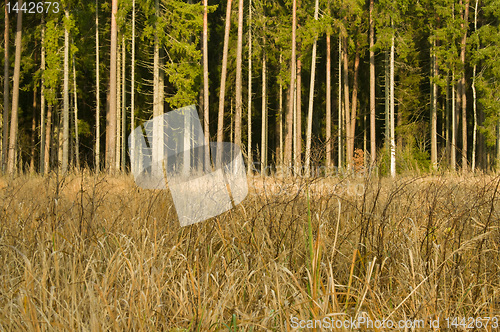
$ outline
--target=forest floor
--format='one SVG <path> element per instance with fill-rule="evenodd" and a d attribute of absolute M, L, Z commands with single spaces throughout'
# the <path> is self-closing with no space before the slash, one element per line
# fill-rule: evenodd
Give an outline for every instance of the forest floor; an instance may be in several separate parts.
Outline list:
<path fill-rule="evenodd" d="M 171 331 L 268 330 L 281 331 L 301 329 L 334 330 L 369 329 L 382 330 L 412 328 L 427 330 L 465 330 L 471 327 L 491 331 L 500 324 L 500 178 L 492 175 L 471 176 L 400 176 L 395 179 L 378 177 L 328 178 L 289 178 L 249 176 L 249 195 L 241 204 L 217 217 L 186 227 L 180 227 L 169 190 L 140 190 L 130 175 L 112 176 L 82 172 L 64 176 L 22 175 L 14 178 L 0 177 L 0 331 L 60 331 L 155 330 Z"/>

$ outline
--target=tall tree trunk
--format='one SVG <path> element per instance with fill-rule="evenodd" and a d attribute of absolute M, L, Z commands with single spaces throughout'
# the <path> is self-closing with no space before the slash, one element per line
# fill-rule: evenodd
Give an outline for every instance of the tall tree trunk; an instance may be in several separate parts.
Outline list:
<path fill-rule="evenodd" d="M 325 134 L 326 142 L 326 167 L 330 169 L 332 162 L 331 158 L 332 156 L 332 148 L 331 125 L 332 120 L 331 111 L 331 36 L 327 31 L 326 40 L 326 136 Z"/>
<path fill-rule="evenodd" d="M 292 148 L 293 120 L 295 100 L 296 59 L 296 13 L 297 9 L 296 2 L 298 0 L 293 0 L 292 19 L 292 42 L 291 65 L 291 77 L 289 89 L 289 103 L 286 116 L 285 136 L 284 159 L 284 166 L 288 168 L 292 166 Z"/>
<path fill-rule="evenodd" d="M 339 33 L 338 48 L 338 167 L 339 169 L 343 167 L 343 142 L 342 138 L 343 124 L 343 118 L 342 95 L 342 41 L 342 37 Z"/>
<path fill-rule="evenodd" d="M 284 137 L 283 122 L 284 118 L 283 107 L 283 85 L 280 79 L 279 84 L 279 165 L 283 167 L 284 159 L 284 153 L 283 146 L 284 140 L 283 142 Z M 280 69 L 281 71 L 282 63 L 282 53 L 280 50 L 280 56 L 279 60 L 280 64 Z"/>
<path fill-rule="evenodd" d="M 18 10 L 17 17 L 16 46 L 15 57 L 12 98 L 12 105 L 10 129 L 10 134 L 8 158 L 7 168 L 7 172 L 12 175 L 16 169 L 17 136 L 18 126 L 19 89 L 22 45 L 22 16 L 23 10 Z M 18 0 L 18 7 L 22 8 L 23 0 Z"/>
<path fill-rule="evenodd" d="M 262 72 L 262 120 L 261 125 L 262 129 L 261 140 L 261 173 L 263 176 L 267 166 L 268 146 L 268 125 L 267 116 L 268 118 L 267 109 L 267 76 L 267 70 L 266 55 L 264 51 L 263 55 Z"/>
<path fill-rule="evenodd" d="M 50 171 L 50 152 L 52 144 L 52 110 L 53 106 L 49 104 L 48 106 L 46 120 L 45 141 L 44 161 L 44 165 L 45 171 L 48 174 Z"/>
<path fill-rule="evenodd" d="M 62 158 L 62 171 L 65 172 L 68 170 L 69 154 L 69 33 L 68 26 L 70 18 L 69 15 L 69 10 L 65 8 L 65 20 L 64 43 L 64 59 L 63 100 L 63 128 L 62 147 L 63 151 Z"/>
<path fill-rule="evenodd" d="M 135 125 L 135 21 L 136 13 L 135 0 L 133 0 L 132 9 L 132 35 L 131 58 L 131 86 L 130 90 L 131 96 L 131 117 L 130 130 L 133 136 L 134 135 Z M 135 137 L 132 137 L 130 151 L 131 171 L 134 175 L 136 170 L 135 168 L 136 164 L 135 158 L 136 154 Z"/>
<path fill-rule="evenodd" d="M 469 0 L 465 0 L 465 6 L 462 18 L 461 28 L 465 31 L 461 41 L 461 51 L 460 55 L 461 67 L 461 76 L 459 84 L 459 92 L 461 96 L 462 124 L 462 171 L 466 172 L 468 168 L 467 153 L 467 115 L 466 111 L 467 107 L 466 95 L 466 91 L 465 66 L 465 58 L 466 48 L 468 20 L 469 6 Z"/>
<path fill-rule="evenodd" d="M 473 115 L 474 119 L 473 132 L 472 155 L 471 157 L 472 161 L 472 172 L 476 171 L 475 170 L 476 162 L 476 151 L 477 129 L 477 106 L 476 85 L 475 87 L 477 66 L 478 65 L 474 64 L 473 69 L 472 89 L 473 95 Z M 475 1 L 474 25 L 474 31 L 477 31 L 477 18 L 478 4 L 478 0 Z"/>
<path fill-rule="evenodd" d="M 30 157 L 30 172 L 32 175 L 35 171 L 35 156 L 36 146 L 35 142 L 36 132 L 36 120 L 37 98 L 37 86 L 35 85 L 33 92 L 32 116 L 31 146 Z M 36 55 L 35 53 L 35 57 L 34 61 L 37 62 Z"/>
<path fill-rule="evenodd" d="M 203 1 L 204 6 L 203 25 L 203 85 L 204 83 L 203 91 L 203 112 L 204 130 L 205 152 L 205 168 L 207 171 L 210 167 L 210 153 L 209 146 L 210 142 L 209 121 L 209 79 L 208 56 L 208 0 Z"/>
<path fill-rule="evenodd" d="M 122 76 L 121 74 L 122 80 L 122 99 L 121 103 L 122 109 L 121 114 L 122 114 L 121 118 L 122 122 L 121 127 L 121 167 L 122 171 L 125 171 L 125 167 L 126 135 L 126 81 L 125 77 L 126 71 L 126 58 L 125 49 L 126 51 L 125 44 L 125 38 L 123 35 L 122 40 Z"/>
<path fill-rule="evenodd" d="M 8 144 L 8 136 L 9 114 L 9 94 L 10 96 L 9 87 L 10 68 L 9 59 L 9 14 L 7 8 L 7 4 L 10 0 L 5 0 L 4 15 L 5 18 L 4 33 L 4 84 L 3 107 L 4 105 L 3 113 L 2 136 L 2 150 L 1 167 L 2 173 L 6 171 Z"/>
<path fill-rule="evenodd" d="M 313 109 L 314 98 L 315 78 L 316 63 L 317 41 L 317 36 L 316 36 L 313 44 L 311 64 L 311 68 L 310 87 L 309 92 L 308 115 L 307 125 L 306 146 L 306 162 L 305 166 L 306 170 L 306 175 L 310 177 L 311 149 L 312 131 Z M 315 0 L 315 6 L 314 19 L 318 21 L 319 0 Z"/>
<path fill-rule="evenodd" d="M 45 42 L 45 24 L 44 19 L 42 14 L 41 35 L 41 65 L 40 69 L 41 73 L 41 79 L 40 88 L 41 92 L 40 97 L 40 126 L 41 124 L 40 133 L 40 172 L 43 176 L 46 170 L 45 167 L 45 147 L 46 143 L 45 136 L 46 125 L 45 112 L 45 69 L 46 65 Z"/>
<path fill-rule="evenodd" d="M 346 137 L 346 141 L 347 153 L 346 160 L 348 169 L 352 169 L 352 153 L 353 149 L 351 147 L 351 124 L 350 107 L 349 94 L 348 71 L 348 57 L 347 36 L 343 38 L 343 74 L 344 107 L 345 127 Z"/>
<path fill-rule="evenodd" d="M 435 38 L 432 42 L 431 55 L 431 116 L 431 165 L 433 170 L 437 170 L 437 85 L 434 81 L 437 77 L 438 73 L 437 72 L 436 45 L 436 41 Z"/>
<path fill-rule="evenodd" d="M 121 52 L 122 48 L 120 44 L 117 47 L 117 96 L 116 94 L 117 102 L 117 113 L 116 136 L 116 150 L 115 166 L 118 171 L 120 169 L 121 153 L 121 144 L 122 140 L 121 133 L 121 124 L 122 114 L 121 95 L 122 80 L 121 71 L 122 61 Z"/>
<path fill-rule="evenodd" d="M 294 108 L 294 166 L 295 172 L 301 172 L 301 164 L 302 142 L 302 91 L 302 64 L 301 60 L 300 55 L 297 55 L 296 80 L 296 85 L 295 96 L 296 100 Z"/>
<path fill-rule="evenodd" d="M 116 167 L 116 150 L 116 123 L 117 107 L 116 103 L 117 67 L 116 61 L 117 57 L 117 25 L 116 18 L 118 7 L 118 0 L 112 0 L 111 29 L 111 40 L 110 61 L 109 106 L 107 113 L 106 136 L 106 166 L 108 170 L 112 172 Z"/>
<path fill-rule="evenodd" d="M 100 66 L 99 49 L 99 27 L 98 10 L 99 6 L 98 4 L 98 0 L 96 0 L 96 17 L 95 21 L 96 25 L 96 116 L 96 127 L 95 150 L 95 167 L 98 172 L 100 169 L 100 110 L 100 85 L 99 70 Z M 134 18 L 132 24 L 136 24 Z"/>
<path fill-rule="evenodd" d="M 160 59 L 160 43 L 158 34 L 155 28 L 154 39 L 153 70 L 153 115 L 155 118 L 161 116 L 163 113 L 163 99 L 162 90 L 163 90 Z M 157 175 L 163 176 L 163 172 L 164 150 L 163 121 L 155 121 L 153 124 L 153 141 L 152 164 L 153 167 L 152 172 Z M 161 10 L 159 4 L 159 0 L 155 0 L 155 10 L 156 20 L 155 27 L 161 16 Z"/>
<path fill-rule="evenodd" d="M 395 108 L 394 101 L 395 103 L 394 88 L 395 83 L 394 80 L 394 59 L 395 55 L 394 34 L 393 30 L 391 39 L 390 62 L 390 143 L 391 149 L 390 151 L 391 155 L 390 162 L 390 166 L 391 176 L 394 177 L 396 176 L 396 165 L 395 128 L 395 122 L 394 116 Z M 391 18 L 391 27 L 394 29 L 394 24 Z"/>
<path fill-rule="evenodd" d="M 349 146 L 351 150 L 349 154 L 352 158 L 354 154 L 355 136 L 355 132 L 357 112 L 357 103 L 358 83 L 359 69 L 360 57 L 359 50 L 359 46 L 357 43 L 355 52 L 354 69 L 353 78 L 352 101 L 352 107 L 350 115 L 351 116 L 350 123 L 351 128 L 350 129 L 350 142 Z"/>
<path fill-rule="evenodd" d="M 218 121 L 217 136 L 217 142 L 220 143 L 223 141 L 224 112 L 225 94 L 226 81 L 227 69 L 228 53 L 229 43 L 229 37 L 231 22 L 231 10 L 232 0 L 228 0 L 227 2 L 225 28 L 224 40 L 223 53 L 222 68 L 221 73 L 221 83 L 219 97 Z M 217 153 L 218 157 L 219 160 L 219 153 Z M 219 162 L 216 163 L 219 164 Z"/>
<path fill-rule="evenodd" d="M 453 71 L 452 73 L 452 78 L 451 85 L 452 89 L 451 108 L 451 118 L 452 122 L 451 127 L 451 153 L 450 160 L 451 168 L 454 172 L 456 169 L 456 129 L 457 125 L 456 116 L 456 102 L 455 97 L 456 93 L 455 86 L 455 76 Z"/>
<path fill-rule="evenodd" d="M 238 30 L 237 43 L 236 66 L 236 79 L 235 83 L 236 95 L 236 102 L 235 131 L 235 144 L 241 147 L 241 140 L 242 132 L 241 128 L 242 116 L 242 65 L 243 31 L 243 15 L 244 11 L 243 0 L 239 0 L 238 13 Z"/>
<path fill-rule="evenodd" d="M 74 114 L 75 144 L 75 156 L 76 166 L 77 170 L 80 169 L 79 146 L 78 119 L 78 112 L 77 91 L 76 69 L 75 62 L 75 60 L 74 55 L 72 60 L 73 68 L 73 82 L 74 104 Z"/>
<path fill-rule="evenodd" d="M 374 30 L 373 10 L 374 4 L 374 0 L 370 0 L 369 17 L 369 45 L 370 49 L 369 53 L 370 63 L 370 146 L 371 164 L 374 165 L 376 158 L 376 104 L 375 87 L 376 83 L 375 72 L 375 54 L 373 50 L 375 37 Z"/>

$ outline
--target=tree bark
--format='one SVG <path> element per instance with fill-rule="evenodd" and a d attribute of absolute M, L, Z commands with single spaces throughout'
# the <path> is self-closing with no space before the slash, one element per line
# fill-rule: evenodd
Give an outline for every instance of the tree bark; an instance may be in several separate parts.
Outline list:
<path fill-rule="evenodd" d="M 267 116 L 268 118 L 267 109 L 267 76 L 267 70 L 266 55 L 264 51 L 263 55 L 262 72 L 262 119 L 261 125 L 262 129 L 261 140 L 261 174 L 265 175 L 264 173 L 266 169 L 267 165 L 268 147 L 268 125 Z"/>
<path fill-rule="evenodd" d="M 247 145 L 247 170 L 248 174 L 251 174 L 253 165 L 252 146 L 252 30 L 252 0 L 249 0 L 248 33 L 248 48 L 249 46 L 248 55 L 248 106 L 247 129 L 247 134 L 248 138 Z"/>
<path fill-rule="evenodd" d="M 355 136 L 355 132 L 357 112 L 357 100 L 358 86 L 359 66 L 360 60 L 359 45 L 356 45 L 354 65 L 353 81 L 352 98 L 352 107 L 350 115 L 350 131 L 349 129 L 350 135 L 350 145 L 349 143 L 350 150 L 349 154 L 352 162 L 352 159 L 354 154 Z"/>
<path fill-rule="evenodd" d="M 116 167 L 115 157 L 116 159 L 116 115 L 117 111 L 116 98 L 116 88 L 117 80 L 116 82 L 117 66 L 116 62 L 117 56 L 117 25 L 116 18 L 118 7 L 118 0 L 112 0 L 111 29 L 111 39 L 110 62 L 109 105 L 109 109 L 107 110 L 106 139 L 106 166 L 109 172 L 113 172 Z"/>
<path fill-rule="evenodd" d="M 203 85 L 204 83 L 203 92 L 203 112 L 204 130 L 205 152 L 205 168 L 207 171 L 210 167 L 210 151 L 209 146 L 210 142 L 209 121 L 209 79 L 208 56 L 208 0 L 203 1 L 204 6 L 203 23 Z"/>
<path fill-rule="evenodd" d="M 284 166 L 288 168 L 292 166 L 292 148 L 293 120 L 295 100 L 296 59 L 296 4 L 296 0 L 293 0 L 292 8 L 292 40 L 291 65 L 291 77 L 289 89 L 289 103 L 286 116 L 285 136 L 284 159 Z"/>
<path fill-rule="evenodd" d="M 396 167 L 395 130 L 394 115 L 395 109 L 394 100 L 395 102 L 394 89 L 395 84 L 394 79 L 394 59 L 395 55 L 394 34 L 393 30 L 391 39 L 390 62 L 390 145 L 391 147 L 390 151 L 391 155 L 390 162 L 390 166 L 391 176 L 394 178 L 396 175 Z M 393 22 L 391 18 L 391 26 L 393 29 Z"/>
<path fill-rule="evenodd" d="M 329 33 L 327 33 L 326 38 L 326 133 L 325 137 L 326 141 L 326 166 L 327 168 L 331 167 L 332 161 L 331 159 L 332 155 L 332 148 L 331 125 L 332 120 L 331 111 L 331 37 Z"/>
<path fill-rule="evenodd" d="M 122 98 L 121 104 L 122 108 L 121 115 L 122 113 L 121 120 L 122 120 L 121 127 L 121 167 L 122 171 L 125 171 L 125 164 L 126 138 L 126 85 L 126 81 L 125 77 L 126 71 L 125 37 L 122 37 L 122 76 L 121 74 L 122 80 L 122 94 L 121 98 Z"/>
<path fill-rule="evenodd" d="M 242 116 L 242 64 L 243 30 L 243 14 L 244 10 L 243 4 L 243 0 L 239 0 L 238 11 L 238 30 L 237 43 L 236 66 L 236 74 L 235 89 L 236 95 L 235 134 L 235 144 L 241 147 L 241 140 L 242 132 L 241 128 Z"/>
<path fill-rule="evenodd" d="M 343 142 L 342 138 L 343 124 L 343 118 L 342 95 L 342 41 L 342 37 L 339 33 L 338 48 L 338 167 L 340 170 L 343 166 Z"/>
<path fill-rule="evenodd" d="M 301 171 L 301 164 L 302 142 L 302 120 L 302 80 L 302 64 L 300 54 L 297 56 L 296 77 L 296 84 L 295 97 L 296 99 L 294 109 L 294 167 L 297 173 Z"/>
<path fill-rule="evenodd" d="M 465 6 L 462 18 L 461 26 L 464 32 L 461 42 L 461 51 L 460 55 L 461 67 L 461 76 L 459 84 L 459 92 L 461 96 L 462 124 L 462 171 L 466 172 L 468 168 L 467 153 L 467 111 L 466 91 L 465 66 L 465 59 L 466 47 L 468 24 L 469 4 L 469 0 L 465 0 Z"/>
<path fill-rule="evenodd" d="M 3 113 L 2 136 L 2 152 L 1 165 L 2 173 L 6 171 L 8 144 L 8 136 L 9 114 L 9 110 L 10 104 L 9 99 L 10 91 L 10 84 L 9 79 L 10 75 L 9 52 L 9 14 L 7 8 L 7 4 L 10 0 L 5 0 L 4 15 L 5 17 L 4 34 L 4 84 L 3 107 L 4 105 Z"/>
<path fill-rule="evenodd" d="M 347 154 L 346 159 L 348 169 L 352 169 L 352 153 L 353 149 L 351 147 L 351 124 L 350 107 L 349 94 L 348 71 L 348 57 L 347 36 L 343 38 L 343 74 L 343 80 L 344 102 L 344 111 L 345 125 Z"/>
<path fill-rule="evenodd" d="M 473 130 L 473 135 L 471 163 L 471 168 L 473 173 L 475 171 L 476 161 L 477 126 L 477 106 L 476 85 L 475 87 L 476 77 L 477 66 L 478 65 L 474 64 L 473 69 L 472 89 L 473 95 L 473 115 L 474 119 Z M 477 31 L 477 18 L 478 4 L 478 0 L 475 1 L 474 25 L 474 31 Z"/>
<path fill-rule="evenodd" d="M 224 114 L 225 92 L 227 69 L 228 54 L 229 42 L 229 37 L 231 22 L 231 10 L 232 0 L 228 0 L 227 2 L 225 28 L 224 40 L 223 53 L 222 68 L 221 73 L 221 83 L 219 97 L 218 121 L 217 136 L 217 142 L 222 144 L 223 138 Z M 219 155 L 217 158 L 219 159 Z M 216 163 L 219 164 L 219 162 Z"/>
<path fill-rule="evenodd" d="M 311 68 L 310 87 L 309 92 L 308 115 L 307 125 L 306 146 L 306 160 L 305 167 L 307 176 L 310 176 L 311 152 L 312 129 L 313 109 L 314 98 L 315 78 L 316 63 L 317 41 L 317 37 L 316 35 L 313 45 L 312 51 Z M 319 0 L 315 0 L 315 6 L 314 19 L 318 21 Z"/>
<path fill-rule="evenodd" d="M 74 55 L 72 60 L 73 66 L 73 82 L 74 104 L 74 121 L 75 137 L 75 155 L 76 167 L 78 171 L 80 168 L 79 145 L 78 120 L 78 112 L 77 91 L 76 69 Z"/>
<path fill-rule="evenodd" d="M 369 15 L 369 45 L 370 49 L 369 53 L 370 63 L 370 146 L 371 164 L 374 165 L 376 160 L 376 104 L 375 87 L 376 83 L 375 76 L 375 54 L 373 50 L 375 37 L 374 30 L 373 10 L 374 4 L 374 0 L 370 0 Z"/>
<path fill-rule="evenodd" d="M 437 70 L 436 47 L 436 42 L 437 41 L 433 40 L 431 50 L 431 87 L 431 166 L 433 170 L 437 170 L 437 84 L 433 80 L 438 76 Z"/>
<path fill-rule="evenodd" d="M 40 126 L 41 124 L 40 133 L 40 172 L 43 176 L 46 170 L 45 167 L 45 147 L 46 143 L 45 136 L 46 127 L 45 110 L 45 74 L 46 62 L 45 39 L 45 24 L 44 19 L 42 14 L 41 35 L 41 64 L 40 69 L 41 73 L 40 94 Z"/>
<path fill-rule="evenodd" d="M 122 80 L 121 70 L 122 62 L 121 52 L 122 48 L 121 45 L 117 45 L 117 92 L 116 96 L 117 100 L 117 109 L 116 140 L 116 150 L 115 166 L 118 171 L 120 169 L 121 151 L 121 143 L 122 139 L 121 134 L 121 123 L 122 113 L 121 96 L 122 90 L 121 92 Z"/>
<path fill-rule="evenodd" d="M 98 0 L 96 0 L 96 20 L 95 18 L 96 26 L 96 115 L 95 113 L 96 119 L 96 127 L 95 150 L 95 168 L 99 173 L 100 167 L 100 135 L 101 137 L 100 130 L 100 81 L 99 74 L 100 62 L 99 53 L 100 55 L 99 48 L 99 33 L 98 4 Z M 132 24 L 135 24 L 134 19 Z"/>
<path fill-rule="evenodd" d="M 64 43 L 64 58 L 63 99 L 63 127 L 62 148 L 63 150 L 61 168 L 62 166 L 62 173 L 67 172 L 68 168 L 69 154 L 69 33 L 68 26 L 70 18 L 68 8 L 65 11 L 65 20 Z"/>
<path fill-rule="evenodd" d="M 7 171 L 10 175 L 14 174 L 16 167 L 17 138 L 18 124 L 19 91 L 20 79 L 21 54 L 22 50 L 22 12 L 20 9 L 17 14 L 16 48 L 15 55 L 14 74 L 13 78 L 12 105 L 10 129 L 10 134 L 8 158 Z M 23 0 L 18 0 L 18 7 L 22 8 Z"/>

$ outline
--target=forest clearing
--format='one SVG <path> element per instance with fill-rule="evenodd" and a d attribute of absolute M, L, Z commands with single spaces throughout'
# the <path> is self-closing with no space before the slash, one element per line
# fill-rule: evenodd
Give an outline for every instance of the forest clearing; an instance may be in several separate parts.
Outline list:
<path fill-rule="evenodd" d="M 499 178 L 495 176 L 399 176 L 395 179 L 372 176 L 358 180 L 364 189 L 360 196 L 317 190 L 325 183 L 330 187 L 348 178 L 282 180 L 276 177 L 249 176 L 249 196 L 237 207 L 215 218 L 190 226 L 180 228 L 168 190 L 144 190 L 136 187 L 130 175 L 113 176 L 83 172 L 60 177 L 31 175 L 2 179 L 0 193 L 1 210 L 0 237 L 0 327 L 4 330 L 76 330 L 253 331 L 264 330 L 285 331 L 293 327 L 292 317 L 309 320 L 341 315 L 353 319 L 368 315 L 372 320 L 435 319 L 440 316 L 443 330 L 446 317 L 494 317 L 500 315 L 499 270 L 500 225 Z"/>

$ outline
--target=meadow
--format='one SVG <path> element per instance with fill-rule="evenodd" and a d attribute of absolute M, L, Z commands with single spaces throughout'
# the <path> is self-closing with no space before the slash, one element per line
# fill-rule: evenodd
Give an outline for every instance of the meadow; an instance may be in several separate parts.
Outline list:
<path fill-rule="evenodd" d="M 440 331 L 470 330 L 464 325 L 446 326 L 446 318 L 473 318 L 476 330 L 494 331 L 495 325 L 485 317 L 500 317 L 500 177 L 485 174 L 461 176 L 448 174 L 389 178 L 375 176 L 292 178 L 252 176 L 248 177 L 250 192 L 246 199 L 234 209 L 201 223 L 180 228 L 169 191 L 139 189 L 129 174 L 113 176 L 82 171 L 63 176 L 54 172 L 44 177 L 30 174 L 0 178 L 0 331 L 279 331 L 296 330 L 292 323 L 302 320 L 308 323 L 326 319 L 360 319 L 404 321 L 415 319 L 427 321 L 440 318 Z M 351 330 L 343 326 L 332 330 Z"/>

